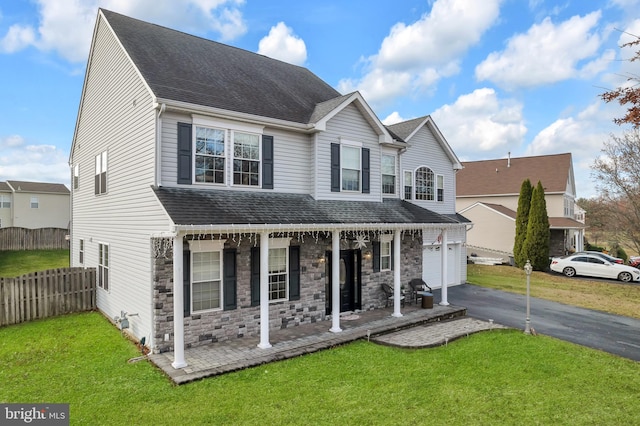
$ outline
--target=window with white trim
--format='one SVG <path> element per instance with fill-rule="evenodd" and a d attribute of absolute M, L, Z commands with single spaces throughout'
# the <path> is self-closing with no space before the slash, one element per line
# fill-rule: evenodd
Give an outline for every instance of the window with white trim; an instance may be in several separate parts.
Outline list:
<path fill-rule="evenodd" d="M 382 155 L 381 158 L 382 187 L 382 194 L 393 195 L 396 193 L 396 157 L 392 155 Z"/>
<path fill-rule="evenodd" d="M 11 196 L 9 195 L 0 195 L 0 207 L 3 208 L 11 208 Z"/>
<path fill-rule="evenodd" d="M 288 248 L 291 239 L 285 238 L 278 238 L 276 239 L 270 239 L 269 244 L 268 275 L 268 285 L 269 301 L 288 300 L 289 276 L 288 272 L 289 258 L 288 260 L 289 252 Z"/>
<path fill-rule="evenodd" d="M 73 169 L 73 189 L 78 189 L 79 185 L 79 166 L 80 165 L 76 164 Z"/>
<path fill-rule="evenodd" d="M 98 243 L 98 268 L 97 273 L 98 277 L 98 286 L 103 289 L 109 291 L 109 244 Z"/>
<path fill-rule="evenodd" d="M 107 150 L 95 156 L 95 195 L 104 194 L 107 192 Z"/>
<path fill-rule="evenodd" d="M 382 235 L 380 242 L 380 270 L 383 271 L 387 270 L 391 270 L 391 261 L 392 263 L 391 254 L 391 247 L 393 236 L 391 235 Z"/>
<path fill-rule="evenodd" d="M 444 200 L 444 176 L 442 175 L 438 175 L 436 176 L 437 194 L 437 201 L 439 202 L 443 202 Z"/>
<path fill-rule="evenodd" d="M 341 163 L 341 172 L 342 190 L 349 191 L 360 191 L 361 173 L 361 148 L 342 144 L 340 157 Z"/>
<path fill-rule="evenodd" d="M 415 173 L 415 199 L 419 200 L 434 201 L 434 175 L 433 171 L 429 168 L 424 166 L 417 169 Z"/>
<path fill-rule="evenodd" d="M 39 207 L 39 199 L 37 196 L 34 196 L 30 197 L 30 208 L 34 209 L 38 209 Z"/>
<path fill-rule="evenodd" d="M 233 181 L 234 185 L 259 186 L 260 182 L 260 136 L 256 134 L 245 133 L 233 131 L 233 143 L 234 147 L 233 154 Z"/>
<path fill-rule="evenodd" d="M 224 242 L 220 241 L 190 241 L 191 259 L 191 312 L 199 312 L 215 310 L 222 308 L 222 263 Z"/>
<path fill-rule="evenodd" d="M 405 170 L 404 173 L 404 199 L 407 200 L 411 200 L 413 197 L 413 172 L 411 171 Z"/>
<path fill-rule="evenodd" d="M 195 131 L 195 182 L 214 183 L 225 184 L 225 164 L 226 160 L 225 153 L 225 140 L 226 130 L 196 126 Z"/>

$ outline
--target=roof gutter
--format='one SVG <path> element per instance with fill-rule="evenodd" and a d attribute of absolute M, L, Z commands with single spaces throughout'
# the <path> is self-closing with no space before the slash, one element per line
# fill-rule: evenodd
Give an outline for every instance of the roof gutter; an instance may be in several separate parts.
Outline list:
<path fill-rule="evenodd" d="M 429 229 L 456 229 L 462 226 L 466 226 L 466 223 L 452 223 L 448 224 L 438 223 L 410 223 L 406 224 L 398 223 L 359 223 L 357 224 L 333 223 L 331 224 L 237 224 L 215 225 L 174 225 L 172 231 L 168 233 L 159 233 L 154 236 L 174 236 L 179 233 L 221 233 L 225 234 L 252 233 L 269 232 L 269 233 L 292 232 L 308 232 L 312 233 L 317 232 L 345 231 L 362 232 L 375 230 L 394 231 L 405 231 Z"/>

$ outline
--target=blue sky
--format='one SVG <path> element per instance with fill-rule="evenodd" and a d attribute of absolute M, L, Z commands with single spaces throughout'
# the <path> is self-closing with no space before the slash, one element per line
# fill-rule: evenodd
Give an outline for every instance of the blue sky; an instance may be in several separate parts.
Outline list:
<path fill-rule="evenodd" d="M 388 124 L 430 114 L 461 161 L 525 156 L 572 152 L 579 198 L 596 195 L 589 167 L 599 154 L 603 142 L 626 129 L 613 124 L 612 119 L 624 113 L 620 106 L 602 103 L 599 93 L 625 83 L 628 75 L 640 75 L 640 65 L 626 61 L 634 52 L 618 48 L 632 37 L 627 34 L 640 35 L 640 0 L 402 0 L 375 2 L 368 0 L 283 1 L 243 0 L 14 0 L 0 3 L 0 180 L 29 180 L 70 184 L 68 160 L 94 22 L 100 7 L 306 67 L 343 93 L 359 90 L 382 121 Z"/>

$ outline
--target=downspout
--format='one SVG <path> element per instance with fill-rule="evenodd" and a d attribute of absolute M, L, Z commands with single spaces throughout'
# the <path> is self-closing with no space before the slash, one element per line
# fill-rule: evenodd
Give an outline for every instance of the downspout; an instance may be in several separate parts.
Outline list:
<path fill-rule="evenodd" d="M 155 167 L 154 186 L 158 187 L 161 186 L 161 160 L 162 156 L 161 153 L 162 145 L 161 141 L 162 131 L 162 115 L 166 109 L 166 105 L 167 104 L 163 103 L 155 107 L 158 109 L 156 120 L 156 137 L 155 160 Z"/>

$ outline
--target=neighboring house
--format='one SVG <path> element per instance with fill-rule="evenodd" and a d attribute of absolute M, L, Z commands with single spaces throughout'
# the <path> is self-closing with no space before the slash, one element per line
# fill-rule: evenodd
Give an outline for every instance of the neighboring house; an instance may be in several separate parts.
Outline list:
<path fill-rule="evenodd" d="M 130 333 L 145 338 L 155 353 L 175 349 L 174 368 L 185 367 L 183 348 L 248 336 L 259 336 L 261 349 L 270 347 L 268 331 L 331 318 L 331 331 L 341 332 L 339 312 L 375 309 L 386 306 L 381 283 L 391 283 L 398 289 L 417 276 L 437 286 L 466 281 L 466 220 L 455 213 L 455 172 L 462 166 L 429 116 L 391 127 L 384 126 L 357 91 L 343 96 L 307 69 L 100 9 L 98 13 L 70 157 L 73 172 L 71 249 L 72 265 L 98 268 L 97 307 L 111 318 L 129 312 Z M 393 316 L 400 316 L 400 298 L 395 298 Z"/>
<path fill-rule="evenodd" d="M 31 229 L 46 228 L 53 228 L 68 229 L 70 220 L 70 190 L 63 184 L 18 181 L 11 180 L 4 182 L 0 182 L 0 228 L 19 227 Z"/>
<path fill-rule="evenodd" d="M 515 221 L 520 190 L 523 181 L 528 178 L 534 188 L 540 180 L 545 191 L 545 199 L 550 225 L 550 256 L 564 255 L 574 250 L 582 250 L 584 242 L 584 210 L 576 211 L 576 192 L 571 153 L 562 154 L 467 162 L 463 163 L 464 169 L 457 174 L 456 210 L 473 223 L 473 228 L 467 233 L 468 255 L 500 257 L 507 263 L 512 259 L 515 234 Z"/>

